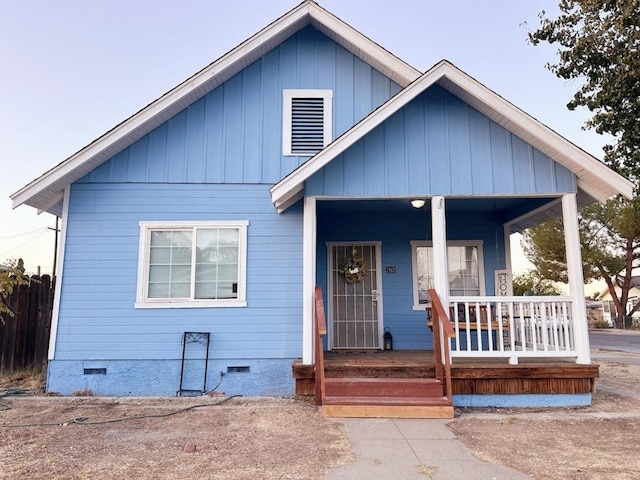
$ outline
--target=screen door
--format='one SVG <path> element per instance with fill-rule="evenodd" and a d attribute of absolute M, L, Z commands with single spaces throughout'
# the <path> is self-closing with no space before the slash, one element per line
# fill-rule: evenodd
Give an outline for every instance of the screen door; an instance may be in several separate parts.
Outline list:
<path fill-rule="evenodd" d="M 377 261 L 379 244 L 347 244 L 331 245 L 329 266 L 330 272 L 329 278 L 331 283 L 331 331 L 330 340 L 332 349 L 379 349 L 380 345 L 381 295 L 378 283 L 378 268 Z"/>

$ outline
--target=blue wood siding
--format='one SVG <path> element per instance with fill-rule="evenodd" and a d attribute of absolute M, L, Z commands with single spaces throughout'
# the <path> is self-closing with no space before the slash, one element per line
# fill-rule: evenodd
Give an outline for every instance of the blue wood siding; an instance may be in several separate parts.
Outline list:
<path fill-rule="evenodd" d="M 398 85 L 312 27 L 307 27 L 227 81 L 85 177 L 81 182 L 133 182 L 274 184 L 310 157 L 282 157 L 282 93 L 284 89 L 328 89 L 334 91 L 333 108 L 333 136 L 336 138 L 400 90 Z"/>
<path fill-rule="evenodd" d="M 571 172 L 436 84 L 397 112 L 321 170 L 306 181 L 305 194 L 316 196 L 370 197 L 424 195 L 462 195 L 551 194 L 577 191 L 576 178 Z"/>
<path fill-rule="evenodd" d="M 392 331 L 395 349 L 429 349 L 433 348 L 431 332 L 426 328 L 425 312 L 413 310 L 413 287 L 411 245 L 411 240 L 431 240 L 431 220 L 429 211 L 424 209 L 413 209 L 405 211 L 389 210 L 383 201 L 363 201 L 357 206 L 350 202 L 318 202 L 317 281 L 327 293 L 327 242 L 381 242 L 383 313 L 385 326 Z M 482 240 L 483 244 L 486 294 L 494 294 L 494 270 L 506 267 L 503 229 L 497 212 L 489 208 L 474 208 L 465 214 L 463 202 L 471 205 L 474 200 L 457 200 L 454 208 L 447 207 L 447 240 Z M 394 274 L 384 272 L 386 266 L 396 267 Z"/>
<path fill-rule="evenodd" d="M 269 199 L 268 186 L 255 185 L 78 184 L 72 187 L 65 253 L 65 263 L 56 349 L 56 360 L 104 359 L 179 359 L 181 354 L 180 335 L 185 331 L 208 331 L 212 333 L 211 358 L 295 358 L 301 356 L 302 340 L 302 216 L 301 209 L 295 206 L 284 214 L 277 214 Z M 134 309 L 137 283 L 139 232 L 138 221 L 248 220 L 247 283 L 247 308 Z"/>

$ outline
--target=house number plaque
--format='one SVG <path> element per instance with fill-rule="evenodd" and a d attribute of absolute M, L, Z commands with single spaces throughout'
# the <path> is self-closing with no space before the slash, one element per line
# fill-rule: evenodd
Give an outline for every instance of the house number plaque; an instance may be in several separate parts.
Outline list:
<path fill-rule="evenodd" d="M 388 274 L 395 274 L 396 272 L 396 267 L 394 266 L 389 266 L 385 267 L 385 272 Z"/>

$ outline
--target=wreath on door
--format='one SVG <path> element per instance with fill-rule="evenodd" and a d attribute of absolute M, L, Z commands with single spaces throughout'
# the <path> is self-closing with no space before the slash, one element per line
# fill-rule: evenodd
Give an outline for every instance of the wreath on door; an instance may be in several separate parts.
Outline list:
<path fill-rule="evenodd" d="M 347 283 L 355 284 L 361 282 L 367 273 L 367 266 L 362 257 L 357 254 L 357 250 L 355 248 L 351 250 L 351 256 L 347 258 L 342 262 L 340 274 L 342 275 Z"/>

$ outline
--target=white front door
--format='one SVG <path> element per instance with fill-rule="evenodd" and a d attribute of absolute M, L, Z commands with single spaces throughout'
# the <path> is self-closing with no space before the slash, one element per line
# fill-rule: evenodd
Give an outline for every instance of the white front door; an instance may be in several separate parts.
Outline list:
<path fill-rule="evenodd" d="M 329 264 L 330 314 L 329 349 L 379 349 L 381 344 L 382 306 L 381 282 L 379 268 L 380 242 L 370 243 L 329 244 Z"/>

